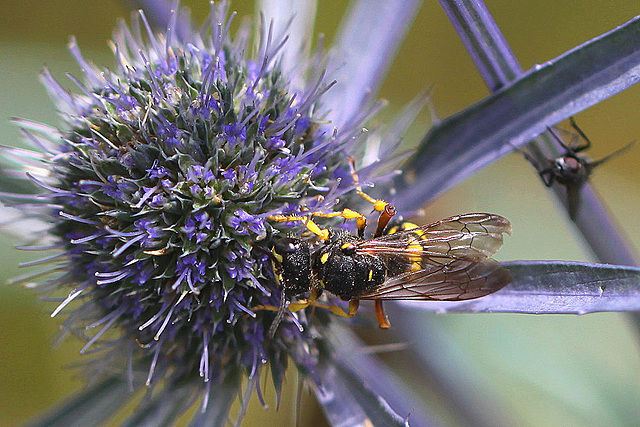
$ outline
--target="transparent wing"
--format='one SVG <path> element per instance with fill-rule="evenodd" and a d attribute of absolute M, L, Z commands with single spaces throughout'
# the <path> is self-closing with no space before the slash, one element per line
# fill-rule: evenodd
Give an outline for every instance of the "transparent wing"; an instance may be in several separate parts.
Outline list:
<path fill-rule="evenodd" d="M 490 294 L 497 291 L 509 283 L 512 279 L 510 272 L 493 259 L 486 259 L 479 262 L 464 260 L 454 260 L 444 265 L 431 265 L 424 269 L 399 275 L 391 278 L 386 281 L 376 290 L 354 296 L 359 299 L 384 300 L 428 300 L 451 301 L 474 299 Z"/>
<path fill-rule="evenodd" d="M 421 268 L 431 265 L 440 265 L 448 263 L 452 259 L 457 259 L 477 262 L 490 257 L 503 245 L 503 233 L 511 234 L 511 225 L 507 219 L 498 215 L 483 213 L 470 213 L 455 216 L 423 226 L 356 243 L 357 252 L 386 256 L 393 256 L 397 260 L 404 259 L 409 263 L 418 263 Z"/>

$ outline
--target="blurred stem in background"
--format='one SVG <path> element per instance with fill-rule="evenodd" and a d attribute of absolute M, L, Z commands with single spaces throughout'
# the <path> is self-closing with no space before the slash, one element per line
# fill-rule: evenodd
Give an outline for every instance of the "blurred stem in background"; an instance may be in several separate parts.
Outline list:
<path fill-rule="evenodd" d="M 464 44 L 489 89 L 495 92 L 522 74 L 522 69 L 489 11 L 481 0 L 439 0 L 443 8 Z M 595 255 L 601 262 L 622 265 L 638 265 L 638 260 L 626 238 L 622 234 L 589 183 L 587 182 L 582 188 L 580 209 L 575 221 L 576 226 Z M 562 155 L 552 135 L 547 131 L 530 143 L 528 147 L 539 165 L 546 164 L 548 158 L 555 158 Z M 551 187 L 564 208 L 568 209 L 566 188 L 557 183 Z"/>

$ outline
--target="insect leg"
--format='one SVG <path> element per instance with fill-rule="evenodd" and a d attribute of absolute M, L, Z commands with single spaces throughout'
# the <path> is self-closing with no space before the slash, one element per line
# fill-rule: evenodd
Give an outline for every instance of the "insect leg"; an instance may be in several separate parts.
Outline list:
<path fill-rule="evenodd" d="M 334 217 L 342 217 L 346 219 L 356 219 L 356 222 L 359 236 L 363 237 L 366 224 L 366 217 L 362 214 L 356 211 L 346 208 L 342 210 L 343 211 L 326 213 L 316 212 L 312 213 L 313 216 L 329 218 Z"/>
<path fill-rule="evenodd" d="M 332 312 L 332 313 L 342 317 L 353 317 L 356 313 L 358 309 L 359 305 L 359 300 L 355 299 L 349 300 L 349 309 L 346 313 L 341 307 L 334 305 L 324 305 L 324 307 Z"/>
<path fill-rule="evenodd" d="M 585 144 L 581 146 L 577 146 L 573 149 L 573 153 L 577 153 L 587 149 L 591 146 L 591 141 L 578 126 L 573 117 L 570 117 L 569 119 L 572 126 L 575 131 L 584 139 L 585 143 Z"/>
<path fill-rule="evenodd" d="M 552 186 L 554 180 L 553 169 L 551 168 L 542 169 L 542 166 L 538 163 L 536 159 L 526 151 L 520 148 L 510 144 L 516 150 L 520 152 L 531 165 L 535 168 L 544 184 L 548 187 Z M 558 136 L 548 127 L 549 131 L 553 133 L 554 137 L 564 146 L 564 144 L 560 141 Z"/>
<path fill-rule="evenodd" d="M 306 308 L 311 305 L 317 306 L 316 301 L 321 295 L 317 288 L 312 288 L 310 293 L 309 298 L 302 300 L 298 300 L 297 302 L 289 304 L 289 311 L 294 312 L 299 311 Z"/>
<path fill-rule="evenodd" d="M 349 309 L 346 313 L 341 307 L 331 304 L 326 304 L 313 299 L 312 297 L 308 299 L 302 300 L 288 304 L 287 308 L 289 312 L 293 313 L 304 309 L 310 306 L 316 307 L 328 310 L 341 317 L 353 317 L 357 312 L 359 305 L 359 300 L 355 299 L 349 301 Z M 259 305 L 252 307 L 252 311 L 274 311 L 279 312 L 280 308 L 275 306 L 267 305 Z"/>
<path fill-rule="evenodd" d="M 277 312 L 268 332 L 268 337 L 273 338 L 274 337 L 278 327 L 287 312 L 292 315 L 292 319 L 302 332 L 302 327 L 292 314 L 294 312 L 302 310 L 312 304 L 312 301 L 308 300 L 304 300 L 293 303 L 289 303 L 283 294 L 281 301 L 280 307 L 269 305 L 259 305 L 252 307 L 252 312 L 263 311 L 273 311 Z"/>
<path fill-rule="evenodd" d="M 537 172 L 539 175 L 546 187 L 551 187 L 553 184 L 555 175 L 554 177 L 553 169 L 552 168 L 548 168 Z"/>
<path fill-rule="evenodd" d="M 565 149 L 567 153 L 574 153 L 577 151 L 572 148 L 568 147 L 564 142 L 558 135 L 554 129 L 553 129 L 549 126 L 547 126 L 547 130 L 561 146 L 561 147 Z M 580 148 L 583 149 L 585 148 Z"/>
<path fill-rule="evenodd" d="M 363 239 L 366 226 L 366 217 L 362 214 L 356 211 L 346 208 L 341 211 L 328 213 L 316 212 L 312 213 L 313 216 L 329 218 L 334 217 L 342 217 L 346 219 L 356 219 L 357 228 L 359 237 Z M 386 204 L 378 219 L 377 228 L 374 237 L 378 237 L 382 235 L 386 226 L 392 217 L 396 214 L 396 210 L 394 206 L 385 202 Z"/>
<path fill-rule="evenodd" d="M 396 207 L 388 203 L 385 207 L 384 211 L 380 213 L 380 215 L 378 219 L 376 231 L 373 237 L 378 237 L 382 236 L 387 225 L 391 219 L 396 213 Z"/>
<path fill-rule="evenodd" d="M 373 209 L 378 212 L 384 212 L 385 208 L 389 203 L 384 201 L 380 199 L 376 199 L 370 196 L 363 191 L 360 185 L 359 179 L 355 167 L 355 162 L 354 158 L 350 157 L 349 160 L 350 170 L 356 189 L 357 194 L 373 205 Z"/>
<path fill-rule="evenodd" d="M 310 299 L 306 301 L 308 307 L 309 305 L 317 307 L 331 311 L 332 313 L 341 317 L 353 317 L 356 313 L 358 309 L 359 305 L 359 300 L 353 299 L 349 301 L 349 308 L 346 313 L 341 307 L 331 304 L 325 304 L 318 301 Z M 294 305 L 295 303 L 290 304 Z"/>
<path fill-rule="evenodd" d="M 314 222 L 309 217 L 297 216 L 292 216 L 277 214 L 279 215 L 271 215 L 267 217 L 270 220 L 278 222 L 292 222 L 297 221 L 303 223 L 307 229 L 317 235 L 320 239 L 325 240 L 329 240 L 329 230 L 321 228 Z M 320 216 L 322 215 L 313 214 L 316 216 Z"/>
<path fill-rule="evenodd" d="M 284 317 L 286 313 L 287 305 L 287 301 L 284 290 L 281 295 L 281 301 L 276 315 L 269 329 L 268 334 L 269 339 L 274 337 L 278 327 Z"/>
<path fill-rule="evenodd" d="M 383 329 L 387 329 L 390 327 L 390 323 L 387 316 L 385 312 L 384 313 L 383 301 L 379 299 L 375 299 L 375 308 L 377 319 L 379 323 L 379 327 Z"/>
<path fill-rule="evenodd" d="M 381 199 L 376 199 L 370 196 L 363 191 L 360 185 L 359 179 L 355 167 L 355 160 L 350 156 L 349 162 L 352 178 L 356 187 L 356 193 L 364 199 L 373 205 L 373 210 L 380 213 L 380 217 L 379 215 L 376 231 L 373 237 L 378 237 L 382 235 L 386 226 L 390 220 L 396 213 L 395 207 L 389 203 Z M 361 230 L 359 226 L 358 231 L 361 238 L 364 234 L 364 226 Z"/>
<path fill-rule="evenodd" d="M 323 306 L 323 304 L 314 302 L 309 299 L 303 299 L 293 303 L 288 304 L 285 308 L 289 311 L 293 313 L 304 309 L 312 305 L 317 306 L 324 308 L 328 308 Z M 253 312 L 260 311 L 274 311 L 279 312 L 280 308 L 275 306 L 269 305 L 257 305 L 251 308 Z"/>
<path fill-rule="evenodd" d="M 272 215 L 267 218 L 277 222 L 287 222 L 298 221 L 304 223 L 307 229 L 315 234 L 323 240 L 328 240 L 329 236 L 329 230 L 320 228 L 310 217 L 281 215 Z M 366 217 L 362 214 L 356 211 L 346 208 L 341 211 L 325 213 L 321 212 L 314 212 L 310 214 L 311 216 L 329 218 L 338 217 L 342 217 L 345 219 L 355 219 L 357 224 L 359 236 L 363 237 L 365 226 L 366 228 Z"/>

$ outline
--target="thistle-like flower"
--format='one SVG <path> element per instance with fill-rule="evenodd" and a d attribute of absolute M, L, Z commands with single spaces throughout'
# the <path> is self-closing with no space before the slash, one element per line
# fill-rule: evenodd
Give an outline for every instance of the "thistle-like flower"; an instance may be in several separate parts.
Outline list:
<path fill-rule="evenodd" d="M 364 145 L 361 120 L 335 130 L 322 106 L 322 95 L 333 86 L 318 66 L 320 54 L 309 60 L 304 86 L 295 87 L 281 71 L 277 57 L 286 40 L 277 40 L 267 23 L 263 25 L 258 52 L 251 57 L 248 42 L 249 27 L 243 25 L 233 37 L 228 33 L 232 18 L 225 3 L 212 9 L 207 31 L 187 30 L 188 40 L 177 36 L 175 19 L 166 34 L 153 34 L 142 13 L 131 27 L 120 25 L 113 44 L 117 65 L 113 70 L 98 68 L 85 60 L 73 41 L 70 49 L 85 73 L 76 82 L 81 94 L 66 92 L 46 70 L 42 77 L 65 122 L 58 128 L 22 121 L 23 131 L 35 151 L 4 149 L 6 157 L 17 158 L 27 177 L 41 189 L 33 195 L 3 193 L 3 201 L 50 224 L 42 240 L 28 249 L 57 251 L 40 262 L 51 267 L 22 280 L 47 292 L 69 292 L 54 311 L 70 313 L 63 328 L 86 339 L 82 353 L 97 353 L 90 366 L 110 375 L 119 370 L 136 386 L 139 371 L 158 399 L 188 385 L 191 398 L 201 397 L 203 410 L 222 383 L 238 388 L 244 374 L 249 392 L 258 387 L 259 372 L 269 365 L 276 390 L 280 390 L 289 359 L 303 374 L 313 379 L 318 352 L 316 333 L 330 318 L 318 312 L 312 319 L 303 312 L 285 316 L 271 340 L 267 334 L 276 314 L 267 310 L 253 311 L 252 306 L 279 306 L 283 292 L 277 287 L 269 254 L 275 238 L 302 235 L 304 224 L 270 221 L 273 215 L 303 216 L 342 208 L 353 191 L 347 158 L 357 155 L 356 144 Z"/>

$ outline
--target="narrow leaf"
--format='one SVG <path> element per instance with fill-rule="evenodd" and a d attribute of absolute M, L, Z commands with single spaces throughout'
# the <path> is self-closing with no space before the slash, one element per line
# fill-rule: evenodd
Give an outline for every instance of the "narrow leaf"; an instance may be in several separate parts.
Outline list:
<path fill-rule="evenodd" d="M 133 415 L 124 422 L 120 427 L 140 427 L 167 426 L 174 425 L 175 420 L 184 412 L 192 401 L 193 391 L 193 387 L 185 386 L 187 387 L 172 388 L 168 391 L 164 390 L 157 396 L 152 397 L 148 402 L 144 402 L 134 410 Z"/>
<path fill-rule="evenodd" d="M 345 427 L 369 425 L 402 426 L 407 426 L 408 422 L 394 411 L 380 395 L 374 391 L 350 365 L 347 359 L 335 355 L 340 353 L 340 349 L 333 349 L 329 351 L 323 351 L 316 367 L 322 382 L 315 390 L 317 398 L 323 408 L 325 415 L 332 426 L 340 426 Z M 340 344 L 340 333 L 329 335 L 329 339 L 335 344 Z M 354 350 L 354 342 L 348 344 L 350 349 Z M 377 369 L 376 374 L 380 373 L 381 369 Z"/>
<path fill-rule="evenodd" d="M 422 0 L 389 0 L 375 3 L 365 0 L 359 0 L 351 4 L 348 14 L 343 20 L 337 36 L 334 50 L 331 56 L 332 62 L 329 66 L 329 75 L 337 80 L 337 85 L 331 89 L 328 96 L 324 99 L 327 109 L 331 110 L 332 124 L 340 128 L 357 114 L 371 100 L 371 96 L 376 94 L 384 77 L 397 52 L 397 48 L 407 32 L 420 5 Z"/>
<path fill-rule="evenodd" d="M 581 314 L 610 311 L 640 311 L 640 268 L 614 265 L 559 261 L 519 261 L 502 263 L 512 273 L 513 281 L 500 291 L 479 299 L 455 302 L 402 302 L 402 304 L 425 310 L 440 312 L 497 312 L 543 314 Z"/>
<path fill-rule="evenodd" d="M 331 357 L 323 356 L 320 369 L 322 388 L 315 391 L 321 401 L 328 401 L 325 409 L 326 413 L 338 407 L 340 413 L 350 413 L 359 409 L 375 425 L 403 425 L 408 422 L 415 427 L 438 425 L 429 412 L 429 408 L 424 407 L 420 402 L 392 372 L 377 359 L 350 328 L 335 324 L 325 336 L 331 345 Z M 338 422 L 341 416 L 338 412 L 335 416 L 327 414 L 328 418 L 335 418 Z M 332 399 L 325 399 L 328 394 Z"/>
<path fill-rule="evenodd" d="M 221 384 L 217 385 L 212 392 L 209 397 L 207 405 L 204 411 L 198 409 L 198 412 L 190 422 L 190 427 L 204 426 L 217 427 L 225 427 L 228 423 L 229 411 L 232 404 L 236 399 L 240 387 L 241 375 L 238 371 L 232 371 Z"/>
<path fill-rule="evenodd" d="M 503 410 L 504 402 L 482 369 L 478 369 L 477 361 L 469 357 L 464 347 L 465 343 L 454 340 L 441 324 L 441 317 L 422 310 L 413 310 L 398 304 L 390 304 L 385 307 L 392 323 L 392 330 L 398 340 L 409 344 L 408 364 L 413 372 L 420 372 L 414 388 L 423 385 L 431 390 L 429 394 L 440 396 L 440 404 L 456 417 L 456 425 L 472 425 L 478 427 L 491 427 L 512 425 L 509 414 Z M 429 399 L 425 396 L 423 400 Z"/>
<path fill-rule="evenodd" d="M 503 35 L 482 1 L 438 0 L 462 41 L 488 87 L 493 92 L 514 79 L 523 72 L 520 66 Z"/>
<path fill-rule="evenodd" d="M 317 1 L 313 0 L 300 1 L 296 0 L 281 0 L 277 1 L 261 0 L 256 3 L 256 12 L 264 14 L 267 26 L 273 23 L 274 40 L 281 40 L 287 35 L 289 38 L 283 50 L 279 53 L 284 74 L 296 84 L 303 78 L 300 74 L 304 71 L 304 67 L 300 67 L 300 59 L 308 56 L 309 47 L 312 42 L 312 37 L 317 6 Z"/>
<path fill-rule="evenodd" d="M 411 159 L 408 169 L 416 173 L 403 176 L 413 176 L 411 183 L 398 182 L 399 193 L 396 199 L 396 206 L 402 211 L 409 210 L 417 204 L 423 205 L 487 165 L 512 151 L 514 146 L 523 145 L 550 126 L 630 87 L 640 80 L 640 21 L 638 17 L 621 26 L 565 53 L 561 56 L 528 72 L 518 79 L 470 107 L 444 120 L 432 128 L 423 141 L 415 157 Z"/>
<path fill-rule="evenodd" d="M 64 402 L 45 415 L 31 423 L 27 426 L 34 427 L 82 427 L 99 426 L 114 415 L 133 395 L 126 380 L 118 377 L 113 377 L 94 385 Z"/>

